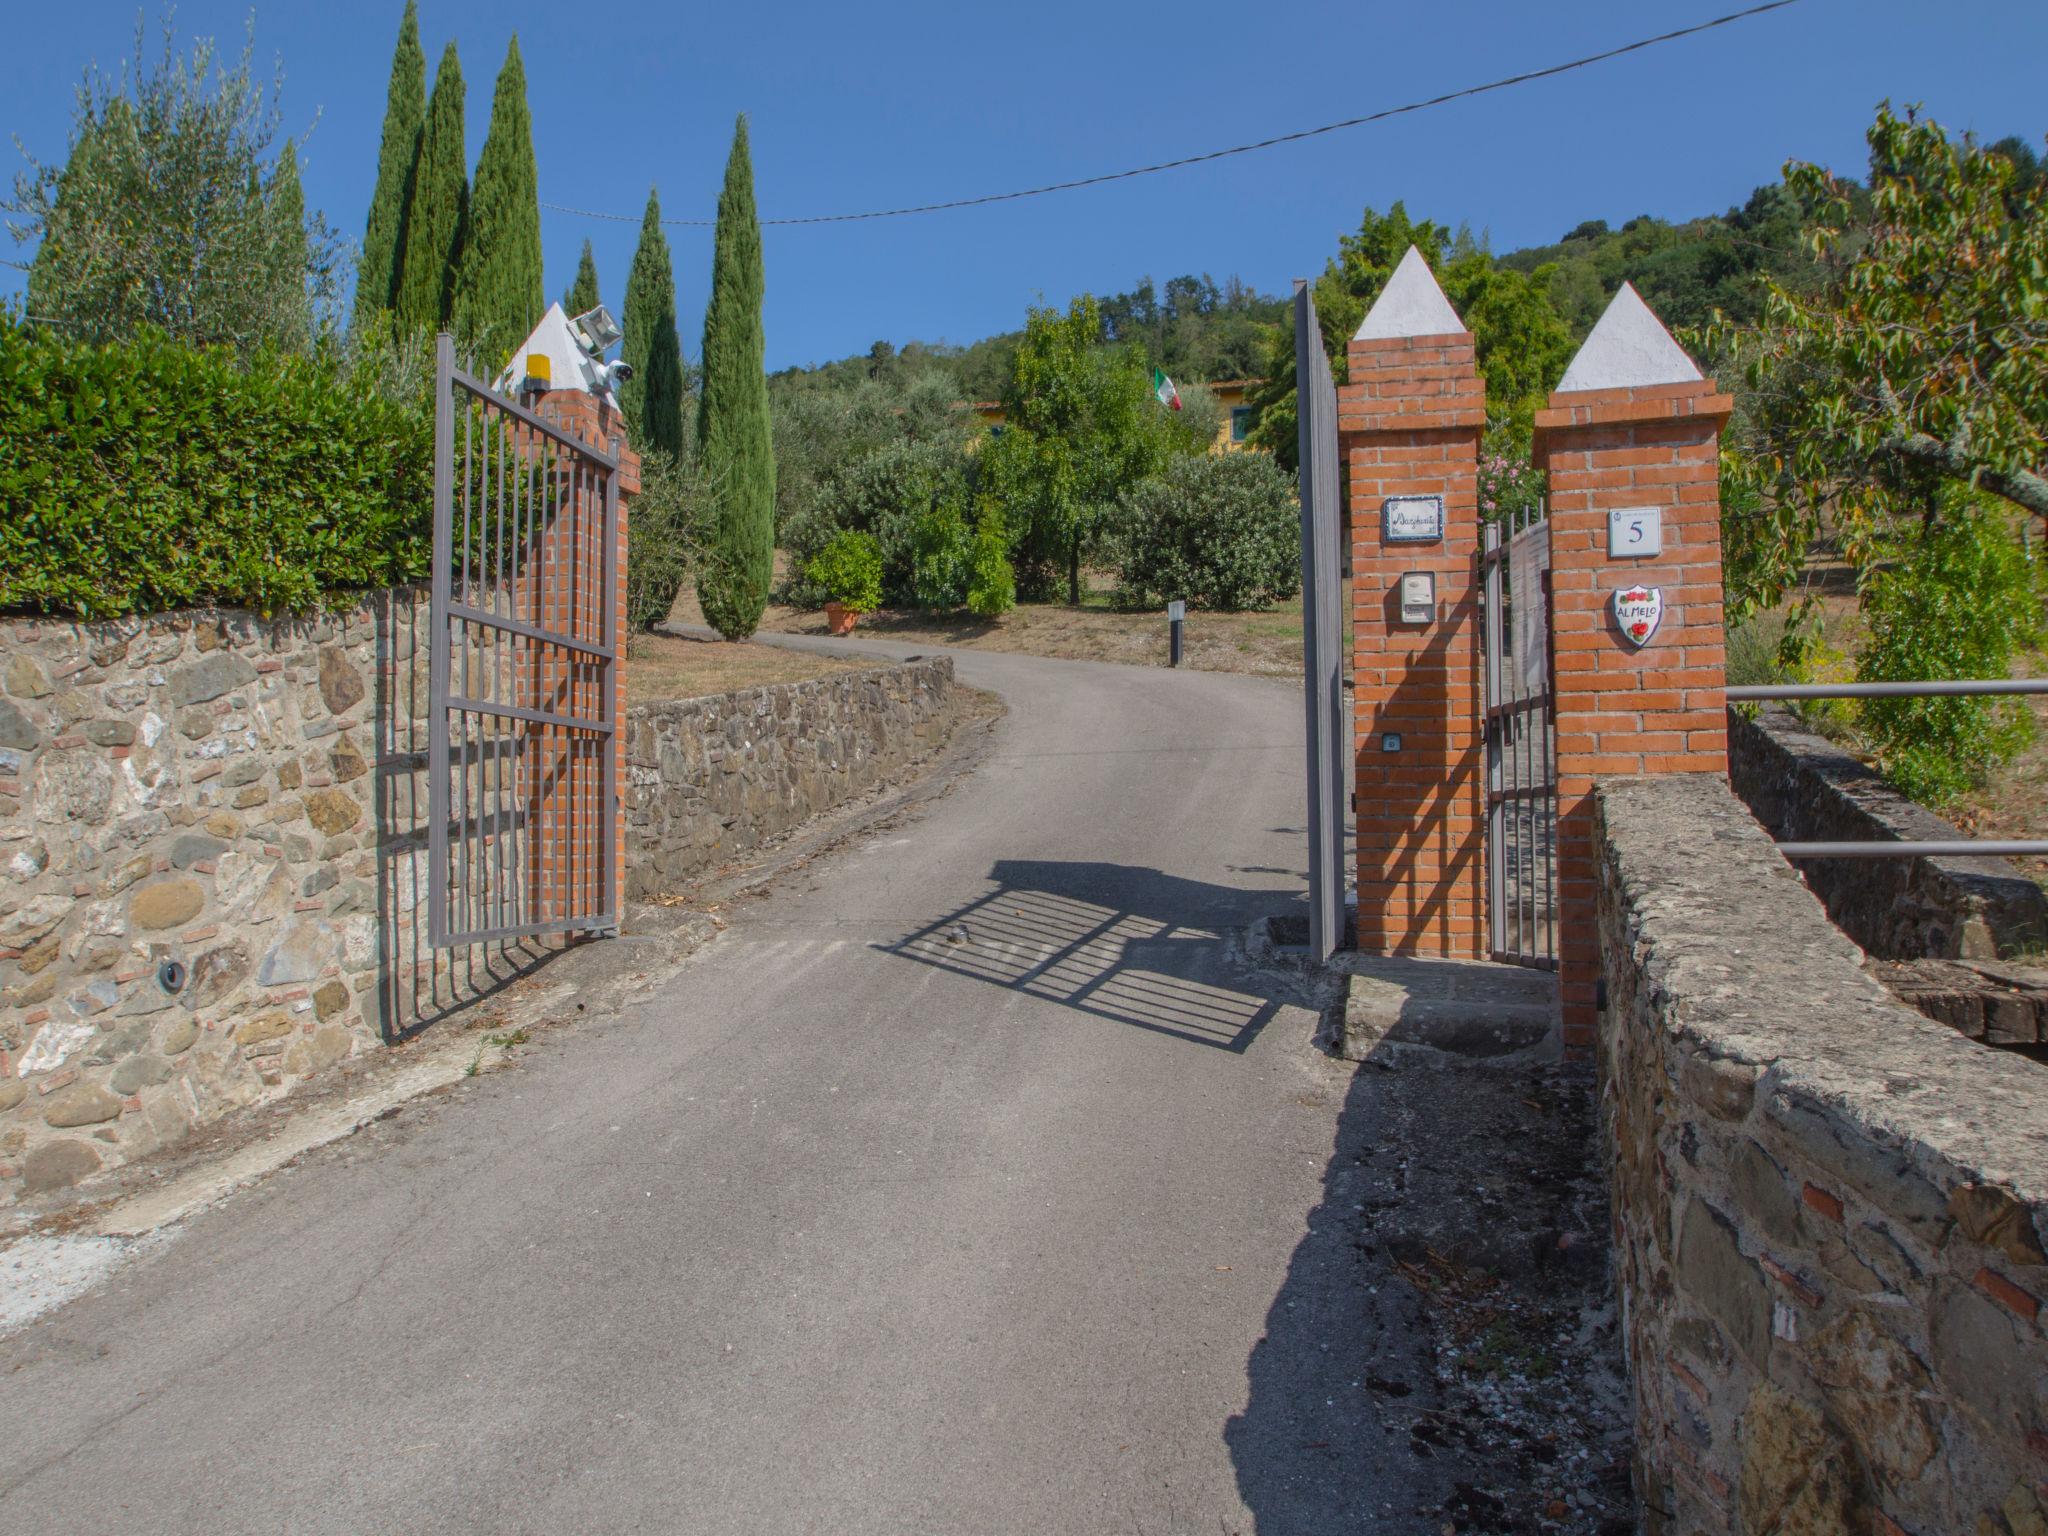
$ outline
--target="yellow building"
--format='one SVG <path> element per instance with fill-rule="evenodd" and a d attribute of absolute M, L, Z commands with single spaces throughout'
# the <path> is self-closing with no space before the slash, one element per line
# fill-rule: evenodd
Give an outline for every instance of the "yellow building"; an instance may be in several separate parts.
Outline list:
<path fill-rule="evenodd" d="M 1222 412 L 1222 419 L 1210 451 L 1214 453 L 1237 452 L 1252 446 L 1247 441 L 1252 421 L 1252 411 L 1248 403 L 1249 393 L 1263 380 L 1240 379 L 1202 384 L 1215 399 Z M 987 429 L 1001 428 L 1006 419 L 1001 401 L 978 401 L 963 404 L 974 412 Z"/>
<path fill-rule="evenodd" d="M 1223 410 L 1223 419 L 1211 448 L 1212 452 L 1235 452 L 1249 447 L 1247 439 L 1252 423 L 1252 410 L 1247 402 L 1250 391 L 1263 381 L 1254 379 L 1240 379 L 1211 383 L 1206 386 Z"/>

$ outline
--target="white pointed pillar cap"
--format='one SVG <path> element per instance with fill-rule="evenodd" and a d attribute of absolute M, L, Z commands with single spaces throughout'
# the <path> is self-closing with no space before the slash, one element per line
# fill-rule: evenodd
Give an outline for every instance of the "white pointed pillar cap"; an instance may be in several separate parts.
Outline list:
<path fill-rule="evenodd" d="M 1448 301 L 1420 251 L 1411 244 L 1354 335 L 1354 340 L 1388 339 L 1463 333 L 1467 329 Z"/>
<path fill-rule="evenodd" d="M 1702 382 L 1703 375 L 1630 283 L 1624 282 L 1569 365 L 1556 391 L 1562 393 Z"/>
<path fill-rule="evenodd" d="M 551 303 L 545 314 L 492 386 L 501 392 L 512 392 L 529 373 L 528 359 L 537 355 L 547 357 L 552 389 L 584 389 L 616 408 L 617 402 L 601 363 L 580 344 L 560 303 Z"/>

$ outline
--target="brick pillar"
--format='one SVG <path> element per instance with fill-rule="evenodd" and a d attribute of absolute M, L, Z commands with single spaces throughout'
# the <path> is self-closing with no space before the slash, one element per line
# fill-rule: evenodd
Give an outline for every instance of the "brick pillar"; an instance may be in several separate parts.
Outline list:
<path fill-rule="evenodd" d="M 625 717 L 627 612 L 626 591 L 629 499 L 640 491 L 641 458 L 627 446 L 624 416 L 600 396 L 577 387 L 544 392 L 533 405 L 537 414 L 568 434 L 618 457 L 617 576 L 611 601 L 616 657 L 611 673 L 615 794 L 622 800 L 627 782 Z M 601 482 L 565 486 L 549 523 L 539 561 L 540 580 L 552 595 L 544 621 L 592 644 L 602 641 L 602 575 L 588 556 L 593 530 L 601 528 L 604 509 Z M 575 860 L 586 855 L 560 834 L 573 817 L 587 816 L 599 808 L 586 764 L 570 765 L 566 740 L 542 727 L 537 733 L 532 814 L 545 831 L 534 843 L 539 862 L 533 886 L 562 911 L 570 909 L 569 884 L 579 881 Z M 539 708 L 595 715 L 601 701 L 590 693 L 587 670 L 571 665 L 560 652 L 539 656 L 534 692 Z M 625 817 L 619 810 L 610 865 L 611 910 L 623 916 Z"/>
<path fill-rule="evenodd" d="M 1631 287 L 1623 286 L 1536 420 L 1536 463 L 1548 472 L 1559 826 L 1557 861 L 1560 980 L 1566 1049 L 1585 1050 L 1594 1042 L 1598 967 L 1591 818 L 1592 783 L 1605 776 L 1726 771 L 1725 655 L 1718 487 L 1719 434 L 1733 406 L 1683 353 Z M 1609 554 L 1610 511 L 1655 508 L 1661 523 L 1661 552 L 1641 559 Z M 1615 593 L 1639 586 L 1661 592 L 1662 616 L 1646 643 L 1634 644 L 1614 615 Z"/>
<path fill-rule="evenodd" d="M 1349 381 L 1339 392 L 1339 422 L 1349 469 L 1356 733 L 1357 945 L 1364 952 L 1471 957 L 1485 954 L 1482 740 L 1479 729 L 1480 645 L 1477 578 L 1477 456 L 1485 409 L 1472 340 L 1418 253 L 1411 248 L 1348 347 Z M 1442 537 L 1415 541 L 1389 539 L 1383 513 L 1389 497 L 1442 497 Z M 1404 572 L 1433 573 L 1437 611 L 1427 623 L 1403 620 L 1398 589 Z"/>

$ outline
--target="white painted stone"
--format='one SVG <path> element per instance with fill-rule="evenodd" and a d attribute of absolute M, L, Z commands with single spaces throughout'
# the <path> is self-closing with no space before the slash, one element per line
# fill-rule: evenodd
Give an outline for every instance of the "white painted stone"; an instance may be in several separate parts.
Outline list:
<path fill-rule="evenodd" d="M 1700 381 L 1704 376 L 1630 284 L 1624 283 L 1569 365 L 1557 391 L 1568 392 L 1646 386 Z"/>
<path fill-rule="evenodd" d="M 25 1050 L 16 1069 L 18 1077 L 25 1077 L 60 1066 L 70 1056 L 91 1039 L 97 1029 L 91 1022 L 52 1020 L 41 1028 Z"/>
<path fill-rule="evenodd" d="M 1353 339 L 1368 340 L 1463 333 L 1466 328 L 1442 291 L 1421 253 L 1411 245 L 1358 329 Z"/>

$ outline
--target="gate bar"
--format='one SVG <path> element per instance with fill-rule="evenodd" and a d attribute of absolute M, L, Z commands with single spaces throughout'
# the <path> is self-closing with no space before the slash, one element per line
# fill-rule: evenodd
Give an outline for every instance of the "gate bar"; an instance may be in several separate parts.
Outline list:
<path fill-rule="evenodd" d="M 602 625 L 600 630 L 607 651 L 616 649 L 618 642 L 617 562 L 618 554 L 619 474 L 615 460 L 606 470 L 602 529 L 601 586 Z M 618 804 L 617 772 L 619 752 L 615 742 L 616 685 L 613 676 L 607 676 L 600 690 L 603 739 L 600 781 L 601 806 L 609 808 Z M 619 914 L 615 906 L 620 882 L 616 877 L 617 842 L 613 812 L 599 818 L 608 834 L 600 838 L 596 866 L 603 893 L 599 911 L 617 928 Z"/>
<path fill-rule="evenodd" d="M 453 409 L 451 380 L 454 370 L 454 341 L 445 331 L 436 337 L 436 382 L 433 431 L 433 552 L 431 608 L 439 611 L 430 615 L 429 707 L 430 711 L 429 769 L 431 785 L 444 785 L 449 766 L 446 704 L 449 680 L 449 640 L 447 624 L 439 618 L 451 601 Z M 449 854 L 448 831 L 445 815 L 429 814 L 429 944 L 443 946 L 448 932 L 446 879 L 441 874 Z"/>
<path fill-rule="evenodd" d="M 1505 777 L 1499 751 L 1497 705 L 1503 691 L 1501 571 L 1502 540 L 1498 525 L 1490 522 L 1483 529 L 1482 580 L 1482 648 L 1485 697 L 1483 716 L 1487 775 L 1488 923 L 1489 951 L 1497 960 L 1505 949 L 1505 912 L 1506 886 L 1504 860 L 1505 807 L 1502 799 Z"/>

